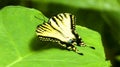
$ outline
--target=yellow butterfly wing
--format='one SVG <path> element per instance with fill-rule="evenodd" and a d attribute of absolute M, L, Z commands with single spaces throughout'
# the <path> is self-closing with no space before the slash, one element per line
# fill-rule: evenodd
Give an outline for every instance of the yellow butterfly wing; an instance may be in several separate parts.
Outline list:
<path fill-rule="evenodd" d="M 75 39 L 75 37 L 72 31 L 73 30 L 74 32 L 75 28 L 74 19 L 74 15 L 72 15 L 69 13 L 63 13 L 59 14 L 57 16 L 53 16 L 53 17 L 49 19 L 48 23 L 44 23 L 44 24 L 38 26 L 36 31 L 37 35 L 41 38 L 45 38 L 43 37 L 48 38 L 55 39 L 65 42 L 67 42 L 71 39 Z"/>

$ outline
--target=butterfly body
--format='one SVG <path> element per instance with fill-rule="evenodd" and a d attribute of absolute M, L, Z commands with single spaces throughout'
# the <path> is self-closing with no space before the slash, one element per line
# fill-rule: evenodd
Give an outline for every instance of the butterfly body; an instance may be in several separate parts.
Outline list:
<path fill-rule="evenodd" d="M 52 17 L 52 19 L 51 17 L 47 23 L 43 23 L 42 25 L 38 25 L 37 28 L 36 33 L 38 36 L 40 38 L 44 40 L 53 41 L 57 42 L 62 46 L 69 50 L 72 50 L 78 53 L 78 51 L 76 47 L 75 48 L 76 44 L 78 46 L 85 46 L 85 45 L 82 40 L 80 36 L 75 32 L 75 19 L 74 15 L 73 15 L 69 13 L 61 13 L 57 15 Z"/>

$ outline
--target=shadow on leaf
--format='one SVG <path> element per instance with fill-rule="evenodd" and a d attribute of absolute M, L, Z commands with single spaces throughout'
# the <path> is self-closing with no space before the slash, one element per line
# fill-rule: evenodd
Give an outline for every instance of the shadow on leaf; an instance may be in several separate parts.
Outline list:
<path fill-rule="evenodd" d="M 38 37 L 34 37 L 31 42 L 30 45 L 30 49 L 33 51 L 38 51 L 45 50 L 53 48 L 55 48 L 63 50 L 65 49 L 57 43 L 48 41 L 41 41 Z"/>

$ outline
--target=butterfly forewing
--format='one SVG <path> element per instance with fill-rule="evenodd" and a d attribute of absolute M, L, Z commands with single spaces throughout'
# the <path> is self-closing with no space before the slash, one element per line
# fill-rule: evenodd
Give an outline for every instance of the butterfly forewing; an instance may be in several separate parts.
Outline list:
<path fill-rule="evenodd" d="M 61 34 L 57 31 L 52 28 L 48 23 L 46 23 L 42 25 L 39 25 L 36 31 L 37 31 L 37 35 L 40 37 L 44 37 L 43 36 L 46 38 L 56 38 L 56 39 L 63 38 Z M 56 37 L 57 35 L 57 38 Z"/>
<path fill-rule="evenodd" d="M 45 24 L 41 25 L 38 26 L 36 32 L 37 30 L 37 35 L 46 37 L 51 38 L 55 38 L 61 41 L 67 42 L 71 39 L 75 39 L 75 37 L 72 32 L 72 29 L 76 28 L 74 26 L 74 15 L 72 15 L 68 13 L 60 13 L 62 14 L 58 14 L 57 16 L 54 16 L 51 18 L 50 19 L 48 22 L 49 23 L 43 23 Z"/>

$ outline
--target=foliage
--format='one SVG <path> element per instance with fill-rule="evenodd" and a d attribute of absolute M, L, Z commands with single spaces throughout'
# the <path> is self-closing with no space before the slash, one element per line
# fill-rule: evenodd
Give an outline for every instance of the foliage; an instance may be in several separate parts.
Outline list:
<path fill-rule="evenodd" d="M 49 42 L 45 43 L 37 38 L 35 34 L 35 30 L 37 25 L 43 22 L 41 19 L 45 20 L 45 16 L 40 12 L 36 10 L 18 6 L 10 6 L 3 8 L 0 12 L 0 19 L 1 17 L 0 26 L 0 39 L 1 47 L 0 51 L 1 55 L 0 61 L 1 59 L 2 61 L 0 64 L 1 66 L 16 67 L 24 67 L 22 66 L 29 67 L 38 67 L 42 66 L 47 67 L 49 66 L 58 67 L 62 64 L 62 67 L 66 67 L 67 66 L 71 67 L 76 66 L 89 67 L 93 66 L 102 67 L 107 67 L 110 65 L 108 60 L 107 62 L 105 59 L 105 57 L 104 50 L 101 43 L 101 39 L 100 35 L 96 32 L 92 30 L 90 30 L 84 27 L 78 26 L 77 27 L 77 31 L 83 38 L 86 43 L 91 45 L 95 47 L 97 49 L 93 50 L 87 47 L 77 47 L 81 50 L 80 51 L 84 53 L 84 56 L 81 56 L 71 51 L 71 52 L 68 51 L 61 48 L 59 47 L 57 43 L 51 43 Z M 35 18 L 35 16 L 38 16 L 40 19 Z M 46 20 L 47 22 L 47 19 Z M 90 36 L 92 37 L 89 37 Z"/>
<path fill-rule="evenodd" d="M 100 33 L 102 37 L 102 40 L 105 51 L 106 58 L 112 61 L 112 65 L 115 66 L 119 65 L 120 47 L 120 31 L 119 33 L 120 25 L 120 19 L 119 21 L 120 13 L 119 5 L 120 1 L 118 0 L 0 0 L 0 8 L 5 7 L 6 8 L 1 9 L 0 14 L 0 37 L 1 35 L 0 42 L 2 44 L 11 44 L 15 42 L 15 45 L 17 44 L 16 43 L 21 44 L 25 44 L 24 46 L 22 45 L 17 46 L 18 47 L 13 49 L 7 45 L 1 45 L 5 47 L 1 49 L 0 47 L 1 53 L 0 57 L 4 57 L 4 58 L 0 58 L 0 60 L 5 60 L 3 59 L 9 57 L 13 58 L 12 60 L 6 61 L 1 61 L 4 62 L 0 64 L 7 65 L 11 62 L 15 63 L 21 61 L 21 59 L 20 59 L 17 61 L 13 62 L 13 60 L 14 59 L 18 58 L 17 56 L 22 53 L 22 57 L 30 52 L 30 53 L 33 52 L 40 54 L 39 53 L 41 50 L 40 45 L 36 45 L 28 47 L 28 43 L 30 44 L 41 44 L 41 42 L 39 43 L 39 38 L 38 40 L 35 34 L 35 32 L 36 26 L 44 21 L 47 21 L 48 19 L 49 18 L 56 14 L 61 13 L 68 12 L 74 14 L 76 17 L 76 24 L 81 26 L 77 26 L 77 30 L 82 37 L 85 42 L 89 44 L 87 45 L 95 45 L 93 41 L 94 41 L 94 37 L 93 40 L 90 42 L 88 39 L 90 38 L 91 40 L 94 36 L 86 34 L 84 32 L 91 30 L 90 29 L 94 30 L 94 31 L 90 33 L 94 33 L 96 31 Z M 58 43 L 51 43 L 51 41 L 49 46 L 49 44 L 46 46 L 42 47 L 42 51 L 43 49 L 45 50 L 49 48 L 51 51 L 51 48 L 55 47 L 56 48 L 59 50 L 61 47 L 59 46 L 55 46 L 53 45 Z M 7 6 L 9 5 L 19 5 L 28 7 L 30 8 L 26 8 L 18 6 L 14 7 L 16 6 L 4 7 Z M 8 52 L 11 52 L 10 49 L 15 51 L 19 49 L 22 52 L 17 51 L 18 55 L 13 52 L 12 53 L 12 54 Z M 101 52 L 100 54 L 104 56 L 104 52 L 102 47 L 100 50 Z M 87 50 L 89 48 L 80 47 L 80 49 L 81 51 L 86 49 Z M 90 28 L 82 32 L 83 27 L 85 27 Z M 41 19 L 34 18 L 34 14 L 36 17 L 36 15 Z M 96 37 L 99 37 L 100 35 L 96 33 Z M 102 58 L 104 61 L 105 64 L 105 58 Z M 59 52 L 57 51 L 56 51 L 52 53 L 55 54 L 55 52 Z M 36 9 L 30 9 L 31 7 Z M 106 65 L 108 65 L 109 67 L 108 61 Z M 26 49 L 26 51 L 21 49 Z M 72 52 L 64 51 L 70 53 Z M 12 40 L 12 42 L 8 42 Z M 41 11 L 42 13 L 38 12 Z M 97 46 L 100 47 L 101 45 Z M 93 44 L 91 44 L 92 41 Z M 6 47 L 8 48 L 5 49 L 5 48 Z M 94 50 L 97 51 L 97 50 L 98 49 Z M 99 39 L 101 38 L 96 38 Z M 35 48 L 30 48 L 33 47 Z M 84 53 L 87 51 L 83 52 Z M 114 63 L 117 62 L 119 63 Z M 16 30 L 17 28 L 17 32 Z M 80 28 L 80 32 L 79 30 Z M 22 43 L 21 41 L 22 39 Z"/>

